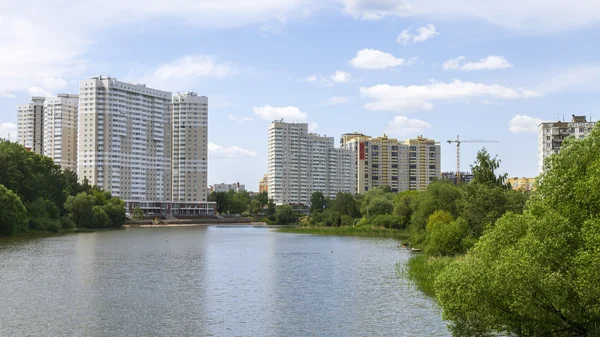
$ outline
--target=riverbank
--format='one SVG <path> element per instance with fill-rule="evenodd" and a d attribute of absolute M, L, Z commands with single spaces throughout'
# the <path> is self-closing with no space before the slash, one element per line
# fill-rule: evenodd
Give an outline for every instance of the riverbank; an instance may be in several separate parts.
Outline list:
<path fill-rule="evenodd" d="M 397 265 L 398 271 L 406 276 L 418 290 L 431 297 L 435 298 L 435 281 L 444 268 L 445 268 L 458 257 L 433 257 L 422 254 L 420 254 L 410 258 L 404 265 Z"/>
<path fill-rule="evenodd" d="M 377 227 L 357 227 L 343 226 L 339 227 L 303 226 L 304 227 L 282 228 L 278 229 L 279 232 L 289 233 L 308 234 L 343 236 L 372 237 L 380 237 L 391 238 L 403 241 L 407 241 L 409 239 L 410 235 L 408 231 L 397 230 Z"/>
<path fill-rule="evenodd" d="M 157 228 L 180 227 L 199 227 L 208 226 L 231 225 L 249 226 L 253 226 L 267 227 L 267 224 L 263 222 L 244 222 L 226 221 L 224 222 L 207 222 L 187 223 L 183 223 L 177 222 L 169 223 L 151 224 L 127 224 L 122 227 L 127 228 Z"/>

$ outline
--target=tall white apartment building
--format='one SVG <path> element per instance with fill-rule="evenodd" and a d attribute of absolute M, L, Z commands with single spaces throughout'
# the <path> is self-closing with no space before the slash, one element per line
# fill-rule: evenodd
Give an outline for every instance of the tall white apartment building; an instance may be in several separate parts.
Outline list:
<path fill-rule="evenodd" d="M 44 115 L 43 111 L 45 98 L 33 96 L 29 104 L 17 105 L 18 123 L 18 132 L 17 139 L 18 143 L 36 153 L 40 154 L 44 154 L 43 137 L 43 125 Z"/>
<path fill-rule="evenodd" d="M 356 160 L 353 152 L 345 149 L 334 149 L 334 138 L 308 133 L 308 123 L 286 123 L 282 121 L 273 121 L 268 128 L 268 195 L 277 204 L 309 205 L 312 192 L 320 191 L 325 195 L 333 198 L 339 192 L 356 193 Z"/>
<path fill-rule="evenodd" d="M 581 139 L 591 132 L 596 122 L 588 122 L 585 116 L 578 116 L 572 115 L 572 122 L 547 122 L 541 123 L 538 127 L 538 169 L 539 173 L 542 173 L 544 168 L 544 159 L 551 155 L 559 152 L 563 140 L 570 136 L 573 136 L 578 139 Z"/>
<path fill-rule="evenodd" d="M 88 178 L 89 182 L 102 188 L 123 199 L 136 200 L 169 200 L 171 196 L 171 93 L 146 87 L 145 85 L 126 83 L 110 77 L 98 76 L 80 82 L 78 129 L 78 141 L 77 172 L 80 179 Z"/>
<path fill-rule="evenodd" d="M 408 151 L 409 159 L 409 190 L 425 190 L 428 184 L 437 179 L 441 178 L 441 147 L 439 142 L 420 136 L 416 137 L 418 138 L 406 140 L 405 139 L 404 144 L 409 147 Z"/>
<path fill-rule="evenodd" d="M 55 97 L 49 97 L 44 100 L 43 138 L 44 155 L 53 159 L 54 163 L 59 165 L 64 169 L 69 169 L 76 172 L 77 166 L 77 141 L 78 95 L 66 94 L 60 94 Z"/>
<path fill-rule="evenodd" d="M 172 201 L 207 201 L 208 196 L 207 183 L 207 172 L 208 144 L 207 138 L 208 128 L 208 98 L 192 92 L 175 94 L 172 99 L 173 126 L 172 157 Z"/>

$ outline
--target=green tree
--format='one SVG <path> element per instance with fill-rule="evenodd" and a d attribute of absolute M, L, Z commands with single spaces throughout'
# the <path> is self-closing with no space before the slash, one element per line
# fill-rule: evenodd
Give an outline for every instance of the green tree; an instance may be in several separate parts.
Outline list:
<path fill-rule="evenodd" d="M 261 209 L 268 204 L 268 200 L 269 200 L 267 192 L 261 192 L 256 195 L 254 199 L 258 201 L 260 204 Z"/>
<path fill-rule="evenodd" d="M 90 224 L 89 227 L 96 228 L 102 228 L 109 227 L 110 223 L 110 220 L 108 216 L 105 212 L 103 207 L 101 206 L 93 206 L 92 209 L 92 215 L 91 219 L 92 219 Z"/>
<path fill-rule="evenodd" d="M 267 208 L 264 215 L 268 218 L 273 220 L 275 219 L 276 207 L 276 206 L 273 199 L 269 199 L 268 201 Z"/>
<path fill-rule="evenodd" d="M 506 213 L 484 234 L 467 255 L 455 261 L 443 270 L 435 282 L 436 293 L 443 311 L 443 318 L 451 322 L 451 332 L 457 336 L 487 336 L 501 334 L 520 336 L 598 336 L 600 331 L 600 251 L 597 246 L 600 240 L 600 126 L 597 125 L 589 136 L 580 140 L 568 139 L 562 144 L 560 152 L 550 157 L 545 164 L 545 171 L 539 178 L 537 191 L 531 197 L 523 214 Z"/>
<path fill-rule="evenodd" d="M 65 204 L 65 209 L 70 212 L 72 218 L 76 226 L 80 228 L 85 228 L 94 227 L 94 215 L 92 212 L 92 208 L 96 205 L 96 201 L 93 196 L 89 195 L 85 192 L 83 192 L 74 197 L 70 195 Z"/>
<path fill-rule="evenodd" d="M 310 200 L 310 213 L 311 215 L 315 213 L 316 212 L 321 212 L 325 209 L 326 205 L 325 197 L 323 193 L 319 191 L 317 191 L 312 193 Z"/>
<path fill-rule="evenodd" d="M 385 215 L 390 214 L 393 212 L 394 207 L 392 202 L 384 198 L 378 198 L 380 199 L 376 199 L 371 202 L 368 208 L 368 212 L 369 216 Z"/>
<path fill-rule="evenodd" d="M 504 188 L 508 187 L 505 183 L 507 178 L 507 174 L 501 175 L 496 176 L 495 171 L 498 169 L 501 162 L 497 157 L 492 158 L 485 148 L 482 148 L 477 154 L 475 165 L 471 165 L 471 169 L 473 174 L 473 178 L 472 183 L 477 184 L 485 184 L 497 186 Z"/>
<path fill-rule="evenodd" d="M 404 224 L 406 227 L 409 223 L 413 212 L 412 204 L 413 206 L 414 201 L 418 196 L 420 192 L 418 191 L 404 191 L 397 194 L 394 199 L 394 214 L 401 217 Z"/>
<path fill-rule="evenodd" d="M 392 203 L 396 194 L 390 192 L 385 188 L 375 188 L 366 192 L 362 197 L 362 201 L 360 207 L 360 213 L 364 216 L 369 217 L 371 216 L 370 211 L 372 204 L 376 201 L 382 199 L 387 200 Z"/>
<path fill-rule="evenodd" d="M 134 208 L 132 216 L 133 220 L 140 220 L 144 218 L 144 214 L 140 207 L 139 206 Z"/>
<path fill-rule="evenodd" d="M 212 201 L 217 203 L 217 210 L 219 214 L 223 214 L 227 212 L 229 208 L 229 198 L 227 193 L 225 192 L 214 192 L 214 191 L 210 193 L 208 200 Z"/>
<path fill-rule="evenodd" d="M 360 209 L 359 205 L 354 197 L 351 193 L 341 192 L 336 194 L 336 198 L 332 200 L 327 204 L 332 210 L 341 214 L 342 216 L 345 215 L 356 218 L 360 217 Z"/>
<path fill-rule="evenodd" d="M 248 211 L 252 216 L 260 214 L 262 210 L 262 206 L 259 200 L 255 199 L 252 199 L 250 202 L 248 209 Z"/>
<path fill-rule="evenodd" d="M 276 207 L 275 218 L 277 224 L 285 225 L 296 221 L 296 219 L 292 206 L 288 205 L 281 205 Z"/>
<path fill-rule="evenodd" d="M 459 203 L 463 196 L 463 191 L 450 181 L 442 180 L 438 180 L 429 184 L 424 192 L 420 193 L 412 202 L 412 207 L 414 210 L 411 216 L 411 225 L 416 230 L 424 230 L 429 216 L 438 210 L 442 210 L 447 211 L 455 218 L 460 215 L 460 208 Z"/>
<path fill-rule="evenodd" d="M 462 217 L 450 222 L 438 222 L 430 227 L 428 226 L 428 233 L 427 242 L 425 248 L 426 253 L 431 256 L 454 256 L 465 253 L 472 245 L 473 241 L 470 236 L 466 221 Z"/>
<path fill-rule="evenodd" d="M 0 234 L 5 235 L 11 235 L 25 230 L 25 223 L 27 220 L 27 211 L 20 199 L 15 193 L 8 189 L 4 185 L 0 185 Z"/>
<path fill-rule="evenodd" d="M 126 220 L 125 205 L 124 201 L 119 198 L 115 197 L 111 197 L 111 198 L 107 200 L 105 205 L 103 207 L 104 212 L 109 217 L 110 227 L 122 227 L 125 223 Z"/>

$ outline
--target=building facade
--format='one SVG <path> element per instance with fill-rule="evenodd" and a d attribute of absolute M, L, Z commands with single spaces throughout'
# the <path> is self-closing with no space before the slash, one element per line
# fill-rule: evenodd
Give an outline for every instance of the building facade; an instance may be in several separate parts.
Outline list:
<path fill-rule="evenodd" d="M 192 92 L 174 94 L 172 101 L 172 162 L 172 201 L 206 201 L 208 197 L 207 181 L 208 143 L 208 98 Z"/>
<path fill-rule="evenodd" d="M 537 178 L 529 178 L 521 177 L 523 178 L 516 177 L 512 177 L 514 178 L 508 178 L 506 183 L 510 183 L 512 189 L 517 190 L 527 191 L 531 191 L 535 189 L 534 185 L 535 183 L 535 179 Z"/>
<path fill-rule="evenodd" d="M 55 97 L 49 97 L 44 100 L 43 139 L 44 155 L 53 159 L 54 163 L 59 165 L 64 169 L 68 169 L 73 171 L 77 170 L 77 124 L 78 112 L 78 95 L 68 94 L 60 94 Z"/>
<path fill-rule="evenodd" d="M 80 82 L 78 126 L 78 141 L 77 172 L 80 179 L 88 178 L 90 184 L 96 185 L 123 199 L 142 200 L 169 200 L 171 196 L 171 93 L 149 88 L 144 85 L 121 82 L 111 77 L 98 76 Z"/>
<path fill-rule="evenodd" d="M 441 148 L 440 143 L 433 140 L 418 136 L 417 138 L 407 140 L 403 143 L 408 146 L 409 170 L 409 190 L 425 190 L 428 184 L 437 179 L 441 178 Z"/>
<path fill-rule="evenodd" d="M 237 193 L 245 191 L 245 185 L 238 182 L 237 183 L 229 184 L 223 183 L 211 185 L 211 191 L 216 192 L 227 192 L 231 190 Z"/>
<path fill-rule="evenodd" d="M 539 173 L 542 173 L 544 168 L 544 160 L 551 155 L 559 152 L 563 140 L 570 136 L 573 136 L 578 139 L 584 138 L 588 134 L 591 132 L 596 122 L 588 122 L 586 116 L 578 116 L 572 115 L 572 122 L 547 122 L 541 123 L 538 127 L 538 169 Z"/>
<path fill-rule="evenodd" d="M 468 184 L 472 181 L 474 177 L 472 173 L 468 172 L 460 172 L 460 183 Z M 442 172 L 441 174 L 441 178 L 443 179 L 447 179 L 451 181 L 456 184 L 457 181 L 456 176 L 456 172 Z"/>
<path fill-rule="evenodd" d="M 262 179 L 259 180 L 259 193 L 268 192 L 268 174 L 265 174 Z"/>
<path fill-rule="evenodd" d="M 26 148 L 38 154 L 44 154 L 44 147 L 43 143 L 44 127 L 43 123 L 44 119 L 44 104 L 45 98 L 34 96 L 28 104 L 17 105 L 18 124 L 17 131 L 18 129 L 17 141 Z"/>
<path fill-rule="evenodd" d="M 338 192 L 356 193 L 356 161 L 354 153 L 350 150 L 334 148 L 334 138 L 308 133 L 308 123 L 286 123 L 282 121 L 273 121 L 268 128 L 268 195 L 277 204 L 308 205 L 313 192 L 321 192 L 326 196 L 334 198 Z"/>
<path fill-rule="evenodd" d="M 350 133 L 342 135 L 341 146 L 354 152 L 356 157 L 356 178 L 357 193 L 363 193 L 377 187 L 389 187 L 394 193 L 408 190 L 423 190 L 433 179 L 441 177 L 441 148 L 439 143 L 419 136 L 418 138 L 402 141 L 384 136 L 375 138 L 359 133 Z"/>

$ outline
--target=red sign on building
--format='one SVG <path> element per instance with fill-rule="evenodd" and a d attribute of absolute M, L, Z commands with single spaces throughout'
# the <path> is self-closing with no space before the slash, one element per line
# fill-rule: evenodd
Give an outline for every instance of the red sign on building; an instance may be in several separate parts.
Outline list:
<path fill-rule="evenodd" d="M 364 142 L 360 142 L 359 145 L 359 160 L 364 160 L 365 158 L 365 144 Z"/>

